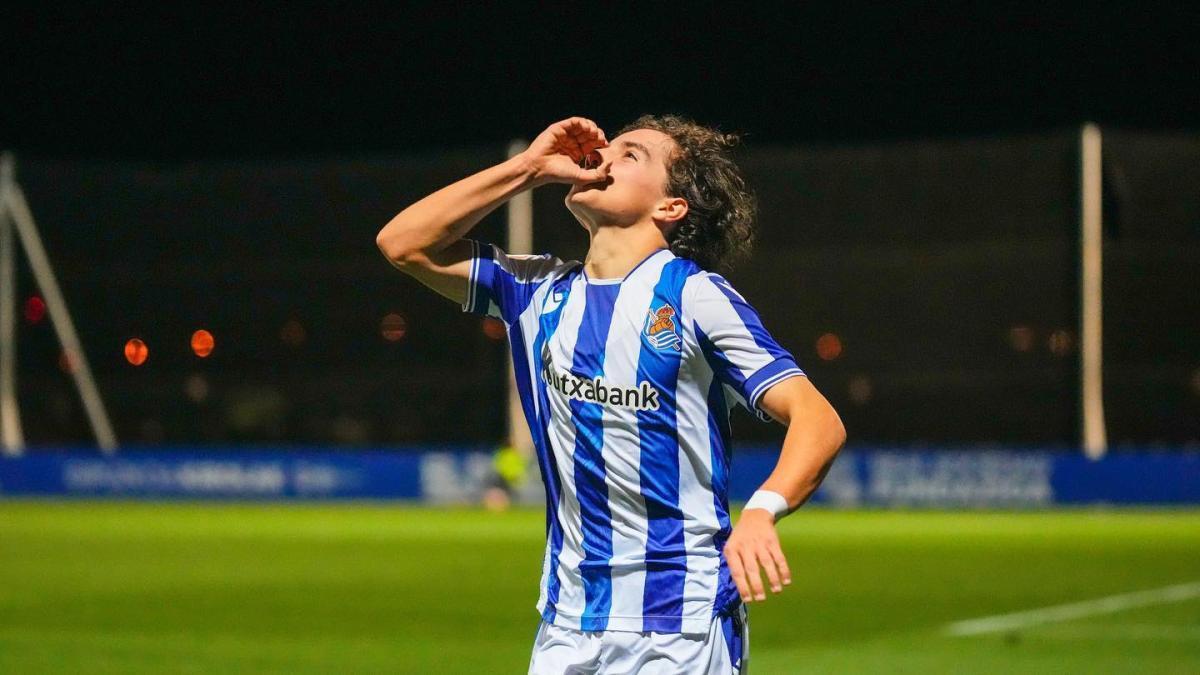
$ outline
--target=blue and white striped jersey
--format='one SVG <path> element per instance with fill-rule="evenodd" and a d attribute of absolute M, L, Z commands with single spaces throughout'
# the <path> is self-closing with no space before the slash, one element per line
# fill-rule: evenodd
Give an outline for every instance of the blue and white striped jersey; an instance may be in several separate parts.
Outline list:
<path fill-rule="evenodd" d="M 531 430 L 547 495 L 547 540 L 538 608 L 546 622 L 586 631 L 617 630 L 707 634 L 713 617 L 741 602 L 721 551 L 731 531 L 727 496 L 731 454 L 728 412 L 738 403 L 769 420 L 758 404 L 764 392 L 776 382 L 804 373 L 763 327 L 756 313 L 726 280 L 663 248 L 652 253 L 622 279 L 588 279 L 581 263 L 552 257 L 507 255 L 496 246 L 472 241 L 473 253 L 465 311 L 501 319 L 507 325 L 517 385 Z"/>

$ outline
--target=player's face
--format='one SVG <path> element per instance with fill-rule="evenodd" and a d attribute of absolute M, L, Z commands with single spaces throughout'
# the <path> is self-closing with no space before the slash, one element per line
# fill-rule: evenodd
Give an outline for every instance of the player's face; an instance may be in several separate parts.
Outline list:
<path fill-rule="evenodd" d="M 676 146 L 671 137 L 661 132 L 648 129 L 637 129 L 622 134 L 610 142 L 609 146 L 596 151 L 585 163 L 589 168 L 597 166 L 602 162 L 611 164 L 606 181 L 571 188 L 565 200 L 567 207 L 585 227 L 590 224 L 611 225 L 628 225 L 647 219 L 661 200 L 666 199 L 667 163 Z"/>

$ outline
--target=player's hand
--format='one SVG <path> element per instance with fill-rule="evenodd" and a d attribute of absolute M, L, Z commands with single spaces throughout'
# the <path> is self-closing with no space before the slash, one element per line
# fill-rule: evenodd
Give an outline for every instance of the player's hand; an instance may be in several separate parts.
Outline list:
<path fill-rule="evenodd" d="M 534 186 L 550 183 L 561 183 L 582 185 L 606 180 L 611 163 L 602 160 L 596 149 L 607 147 L 608 143 L 604 133 L 594 121 L 580 117 L 573 117 L 553 124 L 535 138 L 523 153 L 535 170 Z"/>
<path fill-rule="evenodd" d="M 773 513 L 764 509 L 745 509 L 723 549 L 733 579 L 744 602 L 761 601 L 767 599 L 761 574 L 766 574 L 771 590 L 775 593 L 781 592 L 783 586 L 791 584 L 791 574 L 781 549 L 775 527 Z"/>

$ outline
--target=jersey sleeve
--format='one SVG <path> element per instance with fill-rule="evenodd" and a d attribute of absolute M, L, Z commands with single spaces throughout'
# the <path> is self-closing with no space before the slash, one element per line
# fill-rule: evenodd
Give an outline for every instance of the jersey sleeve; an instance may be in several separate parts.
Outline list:
<path fill-rule="evenodd" d="M 472 251 L 467 294 L 462 306 L 464 312 L 500 319 L 509 324 L 513 323 L 529 303 L 536 288 L 544 281 L 552 276 L 565 265 L 564 261 L 550 255 L 509 255 L 495 245 L 469 239 Z"/>
<path fill-rule="evenodd" d="M 734 394 L 735 401 L 764 421 L 771 421 L 770 416 L 759 406 L 762 396 L 771 386 L 789 377 L 805 375 L 791 354 L 779 345 L 763 326 L 758 314 L 724 278 L 716 274 L 701 272 L 688 280 L 690 294 L 687 298 L 697 340 L 716 377 Z"/>

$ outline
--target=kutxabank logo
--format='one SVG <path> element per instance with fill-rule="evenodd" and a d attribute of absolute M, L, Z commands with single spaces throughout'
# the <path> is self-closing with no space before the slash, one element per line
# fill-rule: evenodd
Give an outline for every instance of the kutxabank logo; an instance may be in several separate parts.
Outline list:
<path fill-rule="evenodd" d="M 571 399 L 628 408 L 643 411 L 654 411 L 660 408 L 659 400 L 660 392 L 646 381 L 642 381 L 638 387 L 624 387 L 609 385 L 602 377 L 585 378 L 569 372 L 557 372 L 547 364 L 543 368 L 542 377 L 548 386 Z"/>

